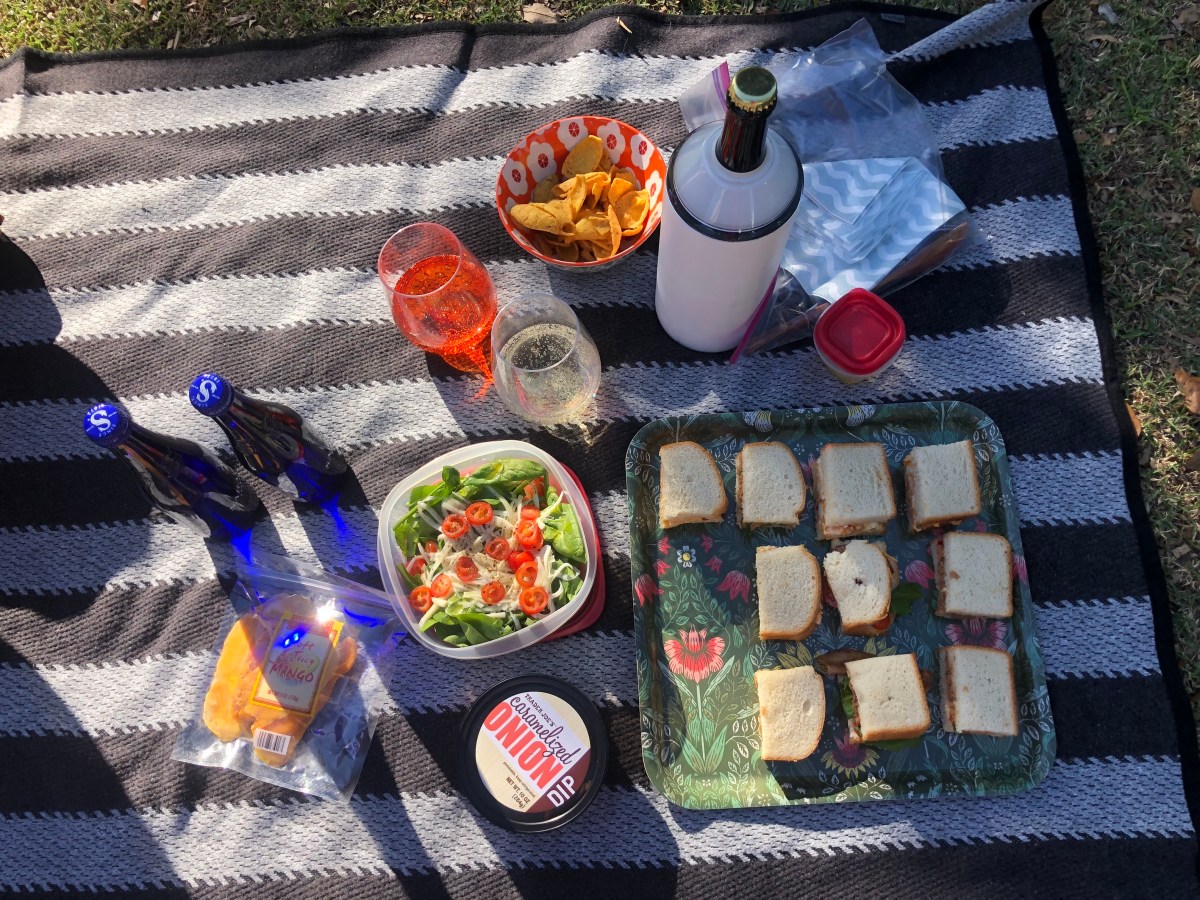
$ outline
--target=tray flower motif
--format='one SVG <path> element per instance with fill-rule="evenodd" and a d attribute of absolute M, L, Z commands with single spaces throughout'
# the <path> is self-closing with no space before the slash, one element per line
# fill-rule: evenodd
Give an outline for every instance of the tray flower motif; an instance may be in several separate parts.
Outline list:
<path fill-rule="evenodd" d="M 959 795 L 1003 795 L 1029 789 L 1045 777 L 1054 759 L 1056 743 L 1004 443 L 994 423 L 976 407 L 954 401 L 797 411 L 687 416 L 657 420 L 638 431 L 627 452 L 632 577 L 643 759 L 652 783 L 678 806 L 705 809 Z M 816 540 L 811 496 L 800 524 L 796 529 L 740 530 L 731 506 L 723 522 L 662 530 L 657 523 L 659 447 L 678 440 L 694 440 L 712 451 L 732 497 L 736 454 L 747 441 L 778 440 L 790 445 L 811 484 L 810 464 L 827 441 L 866 441 L 883 443 L 898 494 L 898 515 L 885 535 L 889 550 L 899 560 L 903 580 L 920 588 L 922 597 L 881 637 L 865 639 L 842 635 L 829 610 L 806 641 L 760 641 L 753 574 L 755 546 L 803 543 L 820 558 L 829 545 Z M 754 674 L 758 669 L 810 666 L 819 654 L 849 646 L 878 655 L 915 653 L 922 668 L 937 671 L 936 648 L 954 644 L 995 647 L 1013 654 L 1020 723 L 1015 739 L 950 733 L 943 729 L 936 690 L 929 695 L 933 723 L 922 742 L 901 749 L 851 744 L 833 680 L 826 679 L 826 721 L 819 747 L 808 759 L 794 764 L 762 761 Z M 983 500 L 982 514 L 958 527 L 1006 535 L 1013 548 L 1014 614 L 1010 620 L 941 618 L 932 613 L 935 588 L 930 544 L 936 534 L 909 534 L 900 465 L 913 446 L 966 439 L 974 440 Z"/>

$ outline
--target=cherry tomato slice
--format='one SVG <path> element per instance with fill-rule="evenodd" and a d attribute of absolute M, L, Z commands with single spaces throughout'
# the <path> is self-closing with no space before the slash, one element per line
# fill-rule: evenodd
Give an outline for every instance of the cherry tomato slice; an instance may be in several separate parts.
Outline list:
<path fill-rule="evenodd" d="M 426 613 L 432 606 L 432 593 L 430 588 L 425 586 L 419 586 L 409 593 L 409 601 L 414 610 L 419 613 Z"/>
<path fill-rule="evenodd" d="M 531 501 L 536 505 L 540 505 L 541 496 L 544 496 L 545 482 L 543 477 L 539 477 L 534 479 L 524 487 L 524 494 L 527 501 Z"/>
<path fill-rule="evenodd" d="M 442 573 L 435 577 L 430 586 L 430 590 L 433 596 L 440 598 L 448 596 L 452 590 L 452 583 L 448 575 Z"/>
<path fill-rule="evenodd" d="M 455 540 L 462 537 L 467 533 L 469 526 L 467 518 L 464 515 L 455 513 L 447 516 L 442 523 L 441 530 L 446 537 L 451 540 Z"/>
<path fill-rule="evenodd" d="M 481 501 L 470 504 L 466 509 L 465 514 L 467 519 L 470 524 L 474 526 L 482 526 L 491 522 L 494 517 L 494 511 L 490 504 Z"/>
<path fill-rule="evenodd" d="M 531 561 L 523 564 L 516 570 L 515 579 L 521 587 L 526 588 L 533 586 L 536 580 L 538 572 L 537 564 Z"/>
<path fill-rule="evenodd" d="M 484 585 L 481 590 L 483 601 L 489 605 L 494 605 L 503 600 L 506 594 L 506 588 L 498 581 L 491 581 Z"/>
<path fill-rule="evenodd" d="M 515 531 L 515 535 L 519 544 L 527 550 L 536 550 L 541 548 L 544 542 L 542 530 L 535 521 L 525 520 L 518 525 Z"/>
<path fill-rule="evenodd" d="M 545 610 L 548 604 L 548 595 L 544 587 L 526 587 L 519 595 L 519 604 L 522 611 L 527 615 L 535 615 Z"/>
<path fill-rule="evenodd" d="M 461 582 L 468 583 L 475 581 L 479 574 L 478 568 L 473 559 L 467 556 L 463 556 L 458 559 L 455 564 L 455 573 Z"/>
<path fill-rule="evenodd" d="M 439 549 L 438 545 L 436 541 L 431 540 L 425 543 L 423 549 L 426 554 L 433 555 L 437 553 Z"/>
<path fill-rule="evenodd" d="M 512 552 L 509 541 L 503 538 L 497 537 L 488 542 L 484 550 L 485 554 L 492 559 L 498 561 L 503 561 L 507 559 Z"/>
<path fill-rule="evenodd" d="M 414 556 L 408 563 L 406 567 L 409 574 L 415 577 L 420 575 L 425 569 L 427 562 L 423 556 Z"/>
<path fill-rule="evenodd" d="M 533 557 L 531 553 L 524 551 L 517 551 L 510 554 L 507 559 L 507 565 L 515 572 L 524 564 L 533 562 Z"/>
<path fill-rule="evenodd" d="M 521 508 L 520 517 L 521 521 L 530 520 L 536 520 L 540 514 L 540 510 L 535 506 L 531 505 L 527 505 Z"/>

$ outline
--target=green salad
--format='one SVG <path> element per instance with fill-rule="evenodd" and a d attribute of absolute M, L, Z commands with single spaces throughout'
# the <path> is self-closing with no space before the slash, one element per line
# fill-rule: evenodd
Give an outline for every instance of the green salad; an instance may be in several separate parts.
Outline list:
<path fill-rule="evenodd" d="M 587 553 L 577 513 L 567 496 L 548 483 L 546 468 L 534 460 L 497 459 L 464 476 L 454 467 L 444 467 L 439 482 L 415 488 L 410 495 L 406 512 L 393 528 L 394 538 L 405 561 L 396 567 L 407 587 L 409 604 L 421 615 L 419 627 L 453 646 L 472 646 L 494 640 L 538 622 L 576 597 L 582 586 Z"/>

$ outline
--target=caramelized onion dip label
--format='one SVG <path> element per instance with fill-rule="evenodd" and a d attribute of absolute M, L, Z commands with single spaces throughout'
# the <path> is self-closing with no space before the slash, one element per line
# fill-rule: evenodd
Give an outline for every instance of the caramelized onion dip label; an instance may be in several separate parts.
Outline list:
<path fill-rule="evenodd" d="M 315 698 L 331 651 L 340 637 L 342 622 L 336 621 L 322 624 L 313 619 L 288 613 L 281 620 L 275 632 L 253 694 L 254 700 L 265 705 L 307 714 L 312 712 Z"/>
<path fill-rule="evenodd" d="M 476 742 L 475 759 L 483 783 L 500 804 L 522 813 L 540 813 L 568 806 L 585 781 L 591 750 L 586 726 L 576 711 L 564 701 L 547 693 L 532 691 L 506 697 L 489 711 L 483 721 Z"/>

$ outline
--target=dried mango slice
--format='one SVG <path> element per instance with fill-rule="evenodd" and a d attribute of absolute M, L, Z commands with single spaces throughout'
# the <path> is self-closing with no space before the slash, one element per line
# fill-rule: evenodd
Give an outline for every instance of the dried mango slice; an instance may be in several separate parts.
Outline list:
<path fill-rule="evenodd" d="M 264 656 L 270 632 L 256 615 L 245 615 L 236 622 L 224 641 L 204 704 L 202 718 L 205 725 L 220 740 L 226 742 L 248 735 L 252 717 L 246 714 L 246 708 L 254 682 L 254 678 Z"/>
<path fill-rule="evenodd" d="M 571 150 L 563 164 L 562 171 L 564 178 L 570 178 L 576 175 L 596 171 L 604 154 L 604 146 L 601 140 L 595 135 L 588 135 Z"/>
<path fill-rule="evenodd" d="M 250 730 L 251 737 L 264 730 L 273 735 L 285 735 L 289 738 L 285 752 L 277 753 L 256 744 L 254 752 L 256 757 L 263 762 L 277 768 L 286 764 L 294 755 L 301 739 L 312 721 L 330 699 L 336 682 L 352 668 L 357 655 L 357 642 L 351 637 L 344 635 L 333 652 L 335 656 L 326 663 L 324 675 L 314 703 L 311 715 L 261 708 Z"/>

